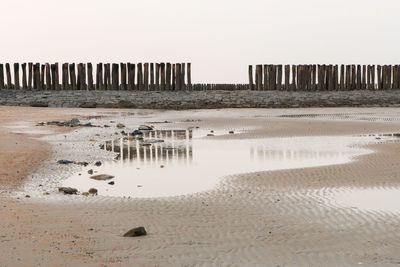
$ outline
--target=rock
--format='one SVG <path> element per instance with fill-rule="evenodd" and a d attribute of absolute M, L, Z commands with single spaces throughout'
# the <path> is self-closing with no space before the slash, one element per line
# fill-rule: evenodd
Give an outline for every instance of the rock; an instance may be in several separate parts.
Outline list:
<path fill-rule="evenodd" d="M 93 175 L 93 170 L 91 168 L 89 171 L 88 169 L 88 174 Z"/>
<path fill-rule="evenodd" d="M 134 237 L 143 236 L 147 235 L 147 233 L 144 227 L 138 227 L 134 228 L 130 230 L 123 235 L 123 237 Z"/>
<path fill-rule="evenodd" d="M 50 195 L 50 193 L 48 192 L 44 192 L 43 195 Z"/>
<path fill-rule="evenodd" d="M 234 131 L 229 131 L 229 134 L 234 134 Z"/>
<path fill-rule="evenodd" d="M 83 166 L 87 167 L 86 166 L 90 163 L 86 162 L 79 162 L 75 164 L 77 164 Z"/>
<path fill-rule="evenodd" d="M 58 188 L 59 192 L 63 192 L 65 194 L 70 194 L 68 195 L 77 194 L 78 190 L 74 188 L 68 187 L 60 187 Z"/>
<path fill-rule="evenodd" d="M 84 192 L 80 195 L 87 196 L 85 197 L 89 196 L 89 192 Z"/>
<path fill-rule="evenodd" d="M 29 198 L 30 198 L 30 195 L 27 195 L 24 197 Z"/>
<path fill-rule="evenodd" d="M 57 163 L 60 164 L 71 164 L 75 162 L 68 160 L 67 160 L 58 160 Z"/>
<path fill-rule="evenodd" d="M 80 123 L 79 119 L 75 118 L 71 119 L 68 123 L 67 121 L 68 126 L 73 127 L 78 126 Z"/>
<path fill-rule="evenodd" d="M 213 134 L 207 134 L 208 137 L 213 137 L 215 135 Z"/>
<path fill-rule="evenodd" d="M 111 126 L 107 125 L 102 126 L 105 128 L 109 128 Z"/>
<path fill-rule="evenodd" d="M 114 176 L 105 174 L 99 174 L 101 175 L 96 175 L 89 177 L 92 179 L 102 181 L 109 180 L 114 178 Z"/>
<path fill-rule="evenodd" d="M 89 194 L 94 195 L 98 195 L 98 190 L 94 188 L 90 188 L 88 191 Z"/>
<path fill-rule="evenodd" d="M 95 164 L 95 166 L 99 166 L 98 167 L 102 165 L 101 161 L 97 161 Z"/>
<path fill-rule="evenodd" d="M 82 125 L 82 126 L 87 127 L 95 127 L 91 124 L 93 123 L 88 122 L 88 123 Z"/>
<path fill-rule="evenodd" d="M 130 134 L 133 136 L 139 135 L 143 135 L 143 132 L 139 130 L 135 130 Z"/>
<path fill-rule="evenodd" d="M 120 135 L 127 136 L 127 133 L 124 131 L 119 132 L 122 134 Z"/>
<path fill-rule="evenodd" d="M 119 123 L 115 126 L 120 129 L 125 128 L 125 125 L 121 123 Z"/>
<path fill-rule="evenodd" d="M 164 165 L 160 165 L 160 168 L 164 168 L 165 166 Z"/>
<path fill-rule="evenodd" d="M 154 127 L 146 125 L 140 125 L 138 129 L 138 130 L 143 131 L 141 130 L 149 131 L 154 130 Z"/>
<path fill-rule="evenodd" d="M 115 183 L 116 182 L 112 181 L 107 184 L 111 185 L 114 185 Z"/>

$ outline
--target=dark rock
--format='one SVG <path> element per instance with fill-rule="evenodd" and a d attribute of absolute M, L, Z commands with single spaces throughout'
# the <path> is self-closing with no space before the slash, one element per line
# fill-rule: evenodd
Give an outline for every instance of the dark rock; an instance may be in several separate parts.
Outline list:
<path fill-rule="evenodd" d="M 112 181 L 107 184 L 111 185 L 114 185 L 115 183 L 116 182 Z"/>
<path fill-rule="evenodd" d="M 129 135 L 124 131 L 119 132 L 121 133 L 121 135 L 125 136 Z"/>
<path fill-rule="evenodd" d="M 88 169 L 88 174 L 92 175 L 93 174 L 93 170 L 91 168 L 89 171 Z"/>
<path fill-rule="evenodd" d="M 71 164 L 75 162 L 68 160 L 67 160 L 58 160 L 57 163 L 60 164 Z"/>
<path fill-rule="evenodd" d="M 229 131 L 229 134 L 234 134 L 234 131 Z"/>
<path fill-rule="evenodd" d="M 88 123 L 82 125 L 82 126 L 87 127 L 95 127 L 91 124 L 93 123 L 88 122 Z"/>
<path fill-rule="evenodd" d="M 208 137 L 213 137 L 215 135 L 213 134 L 207 134 Z"/>
<path fill-rule="evenodd" d="M 143 132 L 139 130 L 135 130 L 130 134 L 133 136 L 139 135 L 143 135 Z"/>
<path fill-rule="evenodd" d="M 109 128 L 111 126 L 107 125 L 102 126 L 105 128 Z"/>
<path fill-rule="evenodd" d="M 123 237 L 134 237 L 143 236 L 147 235 L 147 233 L 144 227 L 136 227 L 138 228 L 134 228 L 130 230 L 123 235 Z"/>
<path fill-rule="evenodd" d="M 68 195 L 77 194 L 78 190 L 74 188 L 68 187 L 60 187 L 58 188 L 59 192 L 63 192 L 65 194 L 70 194 Z"/>
<path fill-rule="evenodd" d="M 98 195 L 98 190 L 94 188 L 90 188 L 88 191 L 89 194 L 94 195 Z"/>
<path fill-rule="evenodd" d="M 79 119 L 75 118 L 71 119 L 71 120 L 67 122 L 67 125 L 73 127 L 78 126 L 80 123 Z"/>
<path fill-rule="evenodd" d="M 102 162 L 101 161 L 97 161 L 95 164 L 95 166 L 101 166 L 102 164 Z"/>
<path fill-rule="evenodd" d="M 114 178 L 114 176 L 105 174 L 99 174 L 101 175 L 96 175 L 89 177 L 92 179 L 102 181 L 109 180 Z"/>
<path fill-rule="evenodd" d="M 142 130 L 141 131 L 143 130 L 148 131 L 154 130 L 154 127 L 146 125 L 140 125 L 138 129 L 138 130 Z"/>
<path fill-rule="evenodd" d="M 121 123 L 119 123 L 115 126 L 120 129 L 122 128 L 125 128 L 125 125 Z"/>

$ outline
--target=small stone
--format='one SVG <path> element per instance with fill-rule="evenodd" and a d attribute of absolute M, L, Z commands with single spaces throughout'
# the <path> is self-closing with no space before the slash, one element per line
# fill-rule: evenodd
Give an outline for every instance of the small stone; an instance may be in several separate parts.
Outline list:
<path fill-rule="evenodd" d="M 87 162 L 79 162 L 75 164 L 83 166 L 87 167 L 86 166 L 90 164 Z"/>
<path fill-rule="evenodd" d="M 134 228 L 130 230 L 123 235 L 123 237 L 134 237 L 143 236 L 147 235 L 147 233 L 144 227 L 138 227 Z"/>
<path fill-rule="evenodd" d="M 88 190 L 88 193 L 92 195 L 98 195 L 98 190 L 94 188 L 92 188 Z"/>
<path fill-rule="evenodd" d="M 114 185 L 115 183 L 116 182 L 112 181 L 107 184 L 111 185 Z"/>
<path fill-rule="evenodd" d="M 92 175 L 93 174 L 93 170 L 91 168 L 89 171 L 88 169 L 88 174 Z"/>
<path fill-rule="evenodd" d="M 154 127 L 146 125 L 140 125 L 138 129 L 138 130 L 142 131 L 140 130 L 150 131 L 154 129 Z"/>
<path fill-rule="evenodd" d="M 215 135 L 213 134 L 207 134 L 208 137 L 213 137 Z"/>
<path fill-rule="evenodd" d="M 48 192 L 44 192 L 43 195 L 50 195 L 50 193 Z"/>
<path fill-rule="evenodd" d="M 70 194 L 68 195 L 77 194 L 78 190 L 74 188 L 68 187 L 60 187 L 58 188 L 59 192 L 63 192 L 65 194 Z"/>
<path fill-rule="evenodd" d="M 164 165 L 160 165 L 160 168 L 164 168 L 165 166 Z"/>
<path fill-rule="evenodd" d="M 119 123 L 115 126 L 120 129 L 125 128 L 125 125 L 121 123 Z"/>
<path fill-rule="evenodd" d="M 102 162 L 101 161 L 97 161 L 95 164 L 95 166 L 101 166 L 102 164 Z"/>
<path fill-rule="evenodd" d="M 71 164 L 75 162 L 68 160 L 67 160 L 58 160 L 57 163 L 60 164 Z"/>
<path fill-rule="evenodd" d="M 137 135 L 143 135 L 143 132 L 139 130 L 135 130 L 130 134 L 134 136 Z"/>
<path fill-rule="evenodd" d="M 89 192 L 84 192 L 80 195 L 87 196 L 85 197 L 89 196 Z"/>
<path fill-rule="evenodd" d="M 111 126 L 107 125 L 102 126 L 105 128 L 109 128 Z"/>
<path fill-rule="evenodd" d="M 90 176 L 91 179 L 97 180 L 101 181 L 110 180 L 114 178 L 114 176 L 106 174 L 102 174 L 98 175 Z"/>
<path fill-rule="evenodd" d="M 234 134 L 234 131 L 229 131 L 229 134 Z"/>
<path fill-rule="evenodd" d="M 24 197 L 29 198 L 30 198 L 30 195 L 27 195 Z"/>

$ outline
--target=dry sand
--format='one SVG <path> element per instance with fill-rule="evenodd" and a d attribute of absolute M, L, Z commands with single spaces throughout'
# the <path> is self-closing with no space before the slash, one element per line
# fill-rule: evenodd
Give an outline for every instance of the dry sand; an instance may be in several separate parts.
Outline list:
<path fill-rule="evenodd" d="M 400 227 L 398 214 L 361 210 L 349 207 L 340 207 L 330 202 L 329 196 L 341 191 L 362 188 L 398 189 L 400 184 L 400 143 L 372 145 L 371 148 L 377 151 L 348 164 L 305 169 L 252 173 L 244 175 L 233 175 L 215 190 L 188 196 L 159 199 L 137 199 L 107 200 L 103 198 L 94 198 L 86 202 L 48 203 L 36 202 L 30 199 L 13 199 L 3 192 L 0 198 L 0 266 L 228 266 L 348 266 L 361 265 L 391 266 L 400 264 Z M 370 133 L 399 132 L 398 110 L 388 108 L 366 109 L 337 109 L 258 110 L 226 110 L 234 115 L 228 119 L 202 118 L 201 127 L 222 124 L 236 125 L 245 124 L 254 125 L 257 129 L 241 137 L 253 136 L 336 135 Z M 92 115 L 100 111 L 72 109 L 45 109 L 0 107 L 0 180 L 2 189 L 8 191 L 16 190 L 21 187 L 25 176 L 40 166 L 40 162 L 51 157 L 51 147 L 27 134 L 13 134 L 10 129 L 2 126 L 10 122 L 23 120 L 34 122 L 68 118 L 80 115 Z M 149 236 L 131 239 L 120 237 L 126 230 L 139 225 L 146 226 Z M 280 115 L 290 115 L 306 114 L 300 117 L 279 118 Z M 328 116 L 312 116 L 308 114 L 331 114 Z M 65 131 L 70 129 L 54 128 L 54 131 Z"/>

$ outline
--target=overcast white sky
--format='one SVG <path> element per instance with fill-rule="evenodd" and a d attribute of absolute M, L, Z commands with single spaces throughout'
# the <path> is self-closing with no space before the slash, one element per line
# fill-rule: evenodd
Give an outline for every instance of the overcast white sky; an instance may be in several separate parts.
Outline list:
<path fill-rule="evenodd" d="M 247 82 L 247 68 L 249 64 L 266 63 L 382 63 L 390 64 L 400 63 L 400 31 L 399 27 L 400 1 L 395 0 L 225 0 L 43 0 L 0 0 L 0 61 L 5 62 L 111 62 L 192 62 L 193 82 Z"/>

